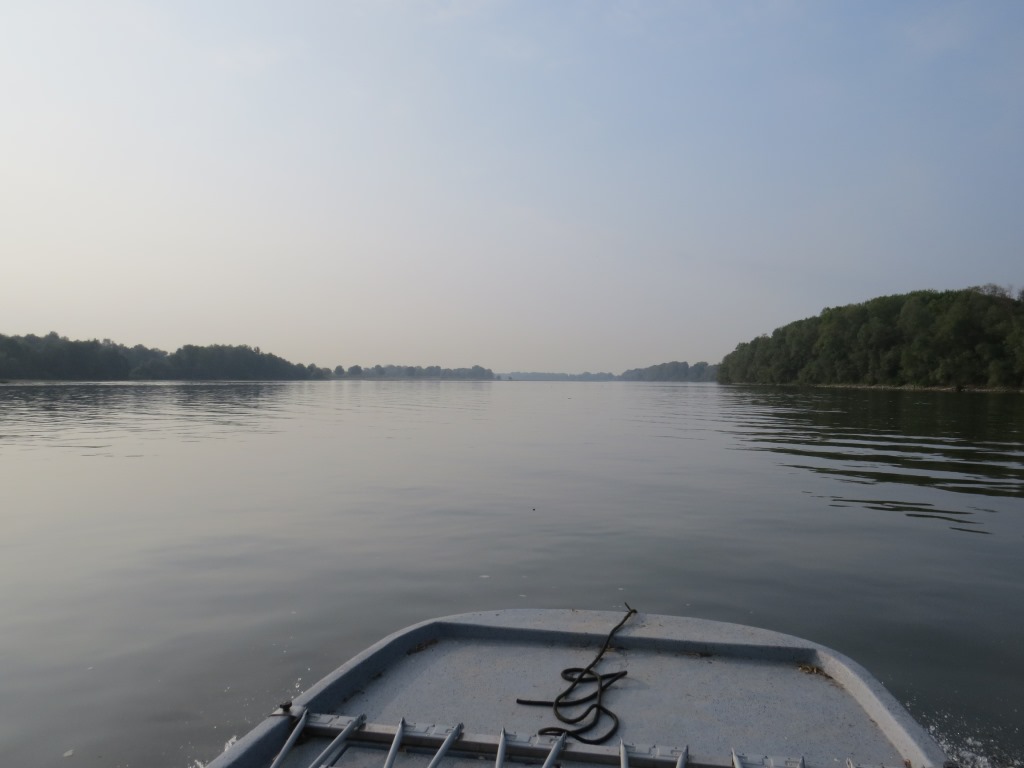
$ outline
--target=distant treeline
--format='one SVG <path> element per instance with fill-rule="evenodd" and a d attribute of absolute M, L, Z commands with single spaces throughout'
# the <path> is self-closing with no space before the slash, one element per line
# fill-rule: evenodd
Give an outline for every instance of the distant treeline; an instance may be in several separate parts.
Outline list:
<path fill-rule="evenodd" d="M 673 361 L 654 365 L 648 367 L 628 370 L 619 375 L 608 373 L 593 373 L 587 372 L 580 374 L 525 372 L 514 372 L 501 375 L 512 380 L 533 381 L 611 381 L 615 380 L 659 382 L 715 382 L 718 366 L 701 361 L 690 366 L 687 362 L 677 362 Z"/>
<path fill-rule="evenodd" d="M 611 373 L 593 373 L 587 372 L 580 374 L 557 373 L 547 372 L 511 372 L 513 373 L 503 374 L 502 378 L 519 381 L 608 381 L 615 380 L 617 376 Z"/>
<path fill-rule="evenodd" d="M 922 291 L 873 299 L 864 303 L 823 310 L 819 316 L 796 321 L 739 346 L 722 360 L 718 373 L 719 383 L 875 385 L 894 386 L 1024 388 L 1024 290 L 1014 299 L 1009 290 L 992 285 L 956 291 Z"/>
<path fill-rule="evenodd" d="M 336 378 L 371 379 L 494 379 L 493 371 L 480 367 L 450 369 L 437 366 L 421 367 L 386 365 L 363 368 L 356 364 L 347 370 L 338 365 L 334 370 L 291 362 L 249 346 L 212 345 L 208 346 L 185 345 L 173 353 L 138 345 L 130 347 L 107 340 L 75 341 L 52 332 L 44 336 L 0 336 L 0 379 L 103 381 L 139 380 L 320 380 Z"/>
<path fill-rule="evenodd" d="M 644 368 L 627 370 L 618 378 L 629 381 L 642 381 L 657 382 L 670 381 L 693 382 L 713 382 L 717 380 L 718 365 L 710 365 L 703 361 L 695 363 L 691 366 L 686 361 L 680 362 L 673 361 L 654 365 Z"/>
<path fill-rule="evenodd" d="M 350 366 L 346 371 L 340 364 L 334 370 L 334 378 L 361 379 L 430 379 L 453 380 L 491 380 L 496 378 L 492 370 L 476 365 L 468 368 L 449 369 L 434 365 L 425 367 L 419 366 L 378 365 L 364 368 L 359 365 Z"/>
<path fill-rule="evenodd" d="M 332 378 L 329 369 L 292 363 L 275 355 L 262 352 L 258 347 L 218 345 L 203 346 L 187 345 L 171 353 L 138 345 L 129 347 L 106 340 L 74 341 L 52 332 L 45 336 L 0 336 L 0 379 L 76 380 L 97 381 L 142 380 L 303 380 Z"/>
<path fill-rule="evenodd" d="M 304 380 L 349 379 L 492 380 L 496 378 L 510 378 L 518 380 L 605 381 L 714 381 L 717 367 L 706 363 L 671 362 L 627 371 L 620 375 L 609 373 L 511 373 L 497 377 L 492 370 L 477 365 L 467 368 L 443 368 L 439 366 L 353 365 L 346 369 L 341 364 L 332 369 L 295 363 L 246 345 L 186 345 L 171 353 L 141 345 L 130 347 L 108 340 L 76 341 L 52 332 L 44 336 L 0 336 L 0 380 L 122 381 L 127 380 Z"/>

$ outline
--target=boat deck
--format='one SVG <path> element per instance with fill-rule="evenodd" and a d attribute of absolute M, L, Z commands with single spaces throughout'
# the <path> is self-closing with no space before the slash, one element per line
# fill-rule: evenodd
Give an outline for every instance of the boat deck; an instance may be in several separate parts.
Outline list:
<path fill-rule="evenodd" d="M 606 745 L 593 746 L 536 734 L 542 727 L 559 725 L 549 707 L 524 706 L 516 698 L 551 700 L 566 687 L 562 669 L 588 666 L 622 613 L 518 610 L 470 614 L 427 622 L 386 638 L 332 674 L 264 724 L 265 765 L 270 765 L 285 736 L 304 718 L 302 734 L 276 768 L 321 765 L 328 757 L 349 768 L 429 768 L 479 768 L 481 759 L 520 763 L 667 768 L 690 766 L 845 768 L 849 766 L 938 767 L 945 761 L 940 749 L 876 681 L 855 663 L 824 647 L 789 636 L 734 624 L 641 614 L 632 617 L 615 636 L 597 671 L 627 671 L 605 694 L 604 703 L 620 717 L 620 729 Z M 233 762 L 229 751 L 210 768 L 256 765 L 250 762 Z M 348 725 L 350 732 L 334 751 L 316 760 Z M 400 730 L 399 748 L 391 749 Z"/>

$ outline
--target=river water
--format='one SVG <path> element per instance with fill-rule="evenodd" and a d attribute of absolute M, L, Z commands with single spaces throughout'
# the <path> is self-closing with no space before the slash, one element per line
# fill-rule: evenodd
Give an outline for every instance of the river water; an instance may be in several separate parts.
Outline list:
<path fill-rule="evenodd" d="M 798 635 L 832 646 L 868 667 L 960 761 L 986 766 L 1024 764 L 1024 396 L 1007 394 L 776 389 L 642 383 L 337 381 L 286 383 L 0 385 L 0 750 L 5 765 L 200 767 L 274 708 L 383 635 L 430 616 L 501 607 L 622 608 L 740 622 Z"/>

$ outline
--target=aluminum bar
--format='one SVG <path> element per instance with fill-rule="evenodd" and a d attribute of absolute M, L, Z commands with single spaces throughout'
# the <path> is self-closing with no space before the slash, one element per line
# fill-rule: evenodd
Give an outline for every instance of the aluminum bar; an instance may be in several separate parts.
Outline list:
<path fill-rule="evenodd" d="M 308 708 L 303 711 L 298 722 L 272 764 L 270 768 L 278 768 L 283 762 L 291 749 L 301 734 L 306 724 L 309 714 Z"/>
<path fill-rule="evenodd" d="M 556 761 L 566 742 L 566 733 L 563 732 L 552 746 L 550 751 L 542 767 L 543 768 L 553 768 Z"/>
<path fill-rule="evenodd" d="M 405 721 L 402 717 L 395 731 L 394 737 L 386 759 L 383 768 L 393 768 L 396 757 L 400 747 L 405 727 Z"/>
<path fill-rule="evenodd" d="M 365 723 L 366 717 L 362 714 L 355 718 L 347 725 L 318 757 L 311 763 L 310 768 L 318 768 L 321 766 L 330 766 L 334 763 L 341 751 L 350 735 Z"/>
<path fill-rule="evenodd" d="M 459 722 L 451 731 L 440 746 L 437 752 L 429 764 L 427 768 L 437 768 L 443 758 L 453 743 L 461 736 L 463 729 L 463 724 Z"/>
<path fill-rule="evenodd" d="M 507 747 L 507 738 L 505 729 L 502 727 L 499 737 L 496 756 L 495 768 L 503 768 Z"/>

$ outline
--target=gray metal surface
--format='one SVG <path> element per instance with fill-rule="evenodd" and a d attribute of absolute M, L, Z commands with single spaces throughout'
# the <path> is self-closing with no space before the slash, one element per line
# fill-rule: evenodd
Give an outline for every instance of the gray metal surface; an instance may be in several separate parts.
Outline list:
<path fill-rule="evenodd" d="M 598 669 L 604 673 L 624 669 L 629 673 L 608 691 L 605 702 L 622 720 L 615 741 L 603 746 L 582 745 L 571 739 L 561 748 L 554 737 L 535 736 L 540 727 L 558 725 L 548 708 L 517 705 L 516 698 L 552 699 L 567 685 L 560 675 L 563 668 L 587 666 L 622 613 L 560 610 L 510 610 L 459 615 L 425 622 L 389 636 L 351 660 L 297 699 L 290 711 L 276 713 L 209 768 L 268 767 L 307 711 L 303 734 L 281 761 L 282 767 L 336 764 L 350 768 L 383 768 L 394 743 L 394 768 L 458 768 L 462 762 L 480 767 L 480 759 L 497 760 L 503 728 L 507 733 L 503 761 L 653 768 L 693 766 L 800 768 L 863 766 L 938 768 L 945 758 L 933 740 L 865 670 L 850 660 L 822 646 L 789 636 L 744 626 L 696 619 L 637 614 L 618 633 Z M 328 746 L 347 727 L 351 734 L 332 748 Z M 364 716 L 367 723 L 352 727 L 356 716 Z M 404 732 L 395 740 L 400 721 Z"/>

